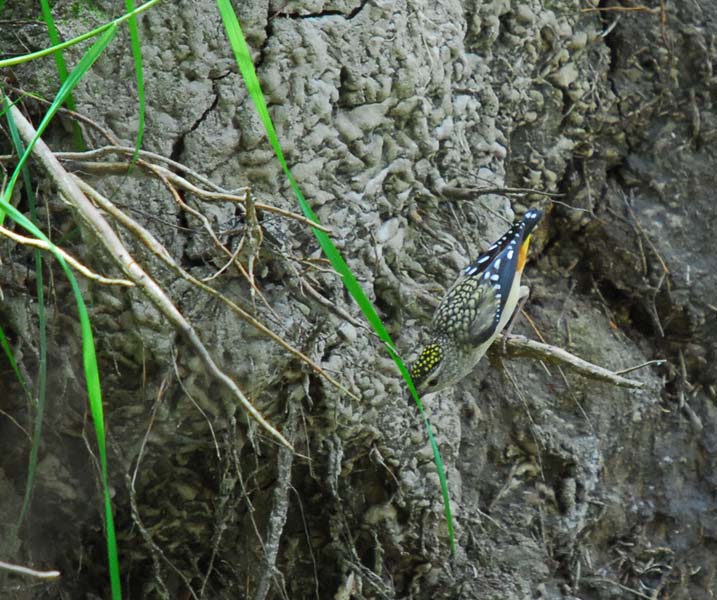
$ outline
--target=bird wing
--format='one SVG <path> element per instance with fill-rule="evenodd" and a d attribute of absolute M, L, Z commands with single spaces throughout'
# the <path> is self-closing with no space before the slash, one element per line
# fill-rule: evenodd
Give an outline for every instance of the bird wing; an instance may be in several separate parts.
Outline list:
<path fill-rule="evenodd" d="M 458 280 L 443 299 L 435 313 L 432 324 L 433 331 L 438 334 L 444 334 L 461 343 L 479 343 L 489 338 L 491 334 L 488 330 L 500 305 L 500 301 L 493 286 L 481 277 L 475 276 L 467 276 Z M 486 334 L 476 335 L 478 330 L 484 330 Z"/>
<path fill-rule="evenodd" d="M 491 303 L 492 314 L 486 316 L 486 320 L 481 322 L 475 321 L 472 328 L 472 334 L 476 344 L 488 339 L 494 334 L 501 320 L 514 284 L 521 254 L 520 250 L 523 244 L 522 235 L 516 235 L 506 246 L 490 263 L 487 267 L 478 277 L 481 286 L 489 288 L 495 298 L 495 302 Z"/>
<path fill-rule="evenodd" d="M 449 290 L 437 309 L 432 322 L 432 329 L 435 336 L 446 335 L 460 343 L 477 345 L 490 339 L 495 333 L 499 325 L 516 279 L 516 273 L 521 271 L 531 232 L 542 216 L 541 210 L 531 209 L 498 240 L 465 269 L 463 274 Z"/>
<path fill-rule="evenodd" d="M 524 239 L 524 228 L 517 228 L 512 237 L 506 240 L 485 267 L 469 274 L 464 274 L 449 291 L 437 309 L 433 322 L 434 331 L 445 333 L 462 343 L 480 344 L 493 336 L 500 322 L 507 304 L 519 267 L 522 246 L 528 241 Z"/>

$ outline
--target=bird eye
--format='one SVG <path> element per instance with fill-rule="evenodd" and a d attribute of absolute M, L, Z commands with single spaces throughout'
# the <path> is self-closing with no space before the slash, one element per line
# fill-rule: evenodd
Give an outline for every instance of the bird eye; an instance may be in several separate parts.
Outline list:
<path fill-rule="evenodd" d="M 438 379 L 435 378 L 428 381 L 428 386 L 431 387 L 435 387 L 438 383 Z"/>

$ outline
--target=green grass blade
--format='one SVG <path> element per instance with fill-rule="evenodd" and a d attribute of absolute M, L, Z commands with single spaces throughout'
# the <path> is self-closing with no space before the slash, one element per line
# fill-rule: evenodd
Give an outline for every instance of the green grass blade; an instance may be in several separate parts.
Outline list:
<path fill-rule="evenodd" d="M 15 376 L 22 388 L 28 398 L 32 400 L 32 396 L 25 380 L 18 366 L 11 348 L 3 329 L 0 326 L 0 344 L 9 362 Z"/>
<path fill-rule="evenodd" d="M 60 39 L 48 0 L 40 0 L 42 15 L 48 30 L 48 35 L 53 46 L 60 44 Z M 64 83 L 68 75 L 63 53 L 62 51 L 57 51 L 54 56 L 59 77 L 60 83 Z M 82 151 L 86 150 L 86 146 L 84 142 L 81 129 L 76 121 L 72 120 L 74 145 L 77 151 Z M 74 111 L 77 107 L 72 94 L 68 94 L 65 103 L 67 108 Z"/>
<path fill-rule="evenodd" d="M 12 66 L 30 61 L 47 56 L 102 34 L 112 27 L 115 27 L 128 20 L 144 12 L 159 2 L 161 0 L 149 0 L 149 1 L 135 9 L 131 13 L 127 13 L 118 18 L 81 35 L 51 47 L 45 48 L 35 52 L 6 59 L 0 61 L 0 68 Z"/>
<path fill-rule="evenodd" d="M 63 84 L 39 126 L 35 135 L 20 158 L 16 167 L 0 200 L 0 209 L 22 227 L 49 245 L 50 250 L 60 263 L 70 282 L 77 305 L 81 326 L 83 345 L 83 365 L 85 373 L 89 403 L 97 440 L 105 509 L 106 535 L 111 588 L 113 600 L 121 600 L 121 587 L 116 539 L 109 487 L 104 421 L 99 375 L 91 326 L 85 303 L 74 275 L 55 246 L 37 227 L 9 202 L 18 178 L 34 146 L 70 92 L 91 67 L 117 33 L 117 25 L 111 25 L 85 54 Z M 9 110 L 7 97 L 3 95 L 5 110 Z"/>
<path fill-rule="evenodd" d="M 85 54 L 61 86 L 56 96 L 38 127 L 35 138 L 20 158 L 17 166 L 10 178 L 3 195 L 3 200 L 8 202 L 14 190 L 15 185 L 24 165 L 31 152 L 35 142 L 43 133 L 69 93 L 77 84 L 99 57 L 109 43 L 114 37 L 117 31 L 117 26 L 113 25 L 105 31 L 102 35 Z M 7 104 L 4 109 L 8 110 Z"/>
<path fill-rule="evenodd" d="M 48 244 L 49 250 L 59 262 L 71 285 L 77 306 L 81 326 L 83 355 L 83 362 L 91 414 L 96 433 L 104 501 L 108 558 L 112 596 L 113 600 L 122 600 L 119 565 L 114 522 L 112 511 L 107 463 L 106 440 L 100 382 L 94 342 L 88 311 L 76 278 L 57 248 L 37 227 L 4 198 L 0 198 L 0 208 L 4 209 L 10 218 L 33 235 Z"/>
<path fill-rule="evenodd" d="M 135 144 L 135 151 L 131 159 L 132 165 L 136 160 L 141 148 L 145 127 L 145 112 L 146 108 L 143 69 L 143 63 L 139 33 L 137 25 L 137 18 L 133 15 L 128 21 L 128 25 L 135 68 L 135 77 L 137 85 L 137 92 L 139 109 L 138 118 L 138 129 Z M 125 0 L 125 5 L 128 12 L 133 13 L 135 9 L 134 0 Z"/>
<path fill-rule="evenodd" d="M 36 412 L 31 445 L 24 499 L 17 525 L 18 530 L 24 519 L 30 504 L 36 471 L 44 416 L 47 398 L 47 330 L 42 263 L 42 254 L 41 250 L 34 250 L 35 260 L 39 344 L 39 357 Z M 24 165 L 22 171 L 23 178 L 32 220 L 35 225 L 39 226 L 34 190 L 30 177 L 29 169 Z M 18 156 L 22 155 L 25 149 L 10 111 L 6 110 L 6 117 L 12 141 Z"/>
<path fill-rule="evenodd" d="M 313 231 L 322 249 L 334 268 L 342 277 L 345 286 L 361 309 L 364 315 L 385 345 L 390 355 L 398 367 L 424 420 L 428 437 L 434 454 L 434 459 L 439 475 L 449 535 L 451 550 L 455 552 L 454 531 L 449 493 L 442 460 L 427 417 L 407 369 L 395 350 L 393 342 L 371 302 L 365 294 L 348 266 L 328 235 L 315 227 Z M 318 224 L 318 219 L 304 197 L 287 164 L 268 110 L 243 32 L 229 0 L 217 0 L 217 4 L 236 59 L 247 88 L 266 131 L 270 143 L 297 199 L 302 211 L 307 218 Z"/>

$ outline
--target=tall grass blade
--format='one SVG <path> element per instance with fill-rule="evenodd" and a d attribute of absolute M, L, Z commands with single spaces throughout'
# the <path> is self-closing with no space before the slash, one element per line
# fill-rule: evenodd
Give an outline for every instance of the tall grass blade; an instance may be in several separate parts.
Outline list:
<path fill-rule="evenodd" d="M 70 92 L 91 67 L 117 33 L 117 25 L 111 25 L 84 55 L 62 85 L 46 114 L 38 127 L 35 135 L 20 158 L 16 167 L 0 200 L 0 211 L 3 211 L 19 225 L 35 236 L 45 241 L 65 272 L 71 285 L 78 309 L 83 343 L 83 364 L 87 386 L 89 403 L 97 440 L 104 501 L 108 560 L 112 598 L 116 600 L 121 600 L 121 586 L 115 530 L 110 496 L 103 411 L 98 369 L 93 336 L 88 313 L 76 278 L 55 246 L 37 227 L 9 202 L 19 176 L 34 146 Z M 9 109 L 7 97 L 3 95 L 6 110 Z"/>
<path fill-rule="evenodd" d="M 137 93 L 139 109 L 138 116 L 138 129 L 135 144 L 135 151 L 130 162 L 134 164 L 139 154 L 141 148 L 145 127 L 145 112 L 146 108 L 143 69 L 143 61 L 139 33 L 136 16 L 131 16 L 128 21 L 128 26 L 135 69 L 135 77 L 137 85 Z M 135 5 L 134 0 L 125 0 L 125 5 L 128 13 L 133 13 L 135 9 Z"/>
<path fill-rule="evenodd" d="M 28 387 L 27 383 L 18 366 L 8 340 L 1 326 L 0 327 L 0 344 L 12 369 L 15 376 L 29 400 L 31 400 L 32 396 Z"/>
<path fill-rule="evenodd" d="M 97 36 L 118 25 L 144 12 L 159 2 L 161 0 L 147 0 L 149 1 L 138 7 L 130 13 L 127 13 L 113 20 L 76 37 L 61 43 L 35 52 L 0 60 L 0 68 L 17 65 L 47 56 Z"/>
<path fill-rule="evenodd" d="M 39 249 L 34 251 L 35 263 L 37 304 L 39 341 L 38 345 L 39 357 L 37 393 L 37 400 L 25 491 L 23 502 L 17 525 L 19 529 L 28 510 L 32 494 L 38 459 L 39 448 L 42 434 L 42 428 L 47 398 L 47 327 L 45 306 L 42 253 Z M 34 190 L 27 165 L 23 165 L 22 174 L 32 221 L 35 225 L 39 226 Z M 11 111 L 5 110 L 6 118 L 12 141 L 18 156 L 22 155 L 25 149 L 15 124 Z"/>
<path fill-rule="evenodd" d="M 433 453 L 440 481 L 451 549 L 455 553 L 454 531 L 449 493 L 443 464 L 437 444 L 432 433 L 430 423 L 407 369 L 396 351 L 392 340 L 376 311 L 338 250 L 325 232 L 314 227 L 313 231 L 323 251 L 336 271 L 340 274 L 347 289 L 359 306 L 364 315 L 385 345 L 389 354 L 397 365 L 415 401 L 424 422 Z M 269 141 L 297 199 L 302 211 L 307 218 L 318 224 L 318 219 L 304 197 L 286 162 L 256 74 L 251 56 L 238 20 L 229 0 L 217 0 L 218 7 L 239 68 L 260 119 L 265 127 Z"/>
<path fill-rule="evenodd" d="M 53 46 L 60 44 L 60 39 L 48 0 L 40 0 L 42 15 L 48 30 L 48 35 Z M 60 84 L 64 83 L 68 75 L 63 53 L 62 51 L 57 51 L 54 56 L 57 68 Z M 86 148 L 79 124 L 79 122 L 72 120 L 74 145 L 77 151 L 84 151 Z M 67 108 L 74 111 L 76 108 L 76 104 L 72 94 L 68 94 L 65 104 Z"/>

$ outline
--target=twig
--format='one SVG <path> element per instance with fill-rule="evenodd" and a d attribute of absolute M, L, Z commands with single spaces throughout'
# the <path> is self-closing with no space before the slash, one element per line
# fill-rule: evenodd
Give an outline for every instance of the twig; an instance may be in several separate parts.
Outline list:
<path fill-rule="evenodd" d="M 110 278 L 97 274 L 81 263 L 59 247 L 55 246 L 56 251 L 64 258 L 66 262 L 87 278 L 103 284 L 131 287 L 135 286 L 134 282 L 124 279 Z M 3 235 L 23 245 L 50 251 L 50 246 L 42 240 L 23 236 L 12 231 L 0 225 L 0 235 Z"/>
<path fill-rule="evenodd" d="M 631 367 L 617 371 L 615 371 L 615 375 L 623 375 L 636 370 L 644 368 L 651 365 L 660 366 L 667 362 L 666 360 L 662 359 L 656 360 L 651 360 L 641 364 Z"/>
<path fill-rule="evenodd" d="M 642 5 L 627 7 L 623 6 L 605 7 L 596 7 L 582 8 L 581 12 L 585 13 L 598 12 L 646 12 L 650 14 L 659 14 L 661 10 L 652 8 Z"/>
<path fill-rule="evenodd" d="M 314 591 L 316 599 L 320 600 L 319 587 L 319 581 L 318 568 L 316 558 L 311 541 L 311 537 L 309 533 L 309 529 L 300 493 L 292 484 L 290 486 L 291 491 L 295 494 L 297 507 L 298 507 L 304 530 L 305 538 L 312 564 L 314 577 Z"/>
<path fill-rule="evenodd" d="M 65 199 L 75 208 L 126 275 L 138 286 L 158 309 L 189 341 L 201 359 L 209 373 L 224 384 L 247 413 L 280 444 L 292 450 L 292 446 L 281 433 L 268 422 L 246 397 L 233 380 L 218 367 L 196 331 L 183 315 L 174 305 L 164 291 L 134 260 L 116 233 L 99 211 L 82 192 L 74 179 L 63 167 L 42 139 L 38 139 L 32 150 L 54 180 Z M 20 134 L 29 145 L 36 133 L 34 127 L 15 106 L 11 105 L 10 109 Z M 230 422 L 234 422 L 236 406 L 233 402 L 228 400 L 225 405 Z"/>
<path fill-rule="evenodd" d="M 647 385 L 643 382 L 625 378 L 614 372 L 584 360 L 559 347 L 534 341 L 520 335 L 512 335 L 506 339 L 507 350 L 509 355 L 518 356 L 526 356 L 541 359 L 553 363 L 564 364 L 584 376 L 590 378 L 608 382 L 618 386 L 637 389 L 642 389 Z"/>
<path fill-rule="evenodd" d="M 280 320 L 262 293 L 256 287 L 253 275 L 250 275 L 238 259 L 239 250 L 241 249 L 241 243 L 238 250 L 234 254 L 223 245 L 214 231 L 210 222 L 206 215 L 200 211 L 193 208 L 187 204 L 174 186 L 165 175 L 165 173 L 170 174 L 172 173 L 154 165 L 150 164 L 146 167 L 160 179 L 168 190 L 179 207 L 184 211 L 192 215 L 199 220 L 202 224 L 205 230 L 217 248 L 226 254 L 230 259 L 227 265 L 234 264 L 238 270 L 247 280 L 251 287 L 252 299 L 257 291 L 267 308 Z M 245 211 L 248 215 L 249 208 L 245 204 Z"/>
<path fill-rule="evenodd" d="M 206 598 L 205 591 L 215 567 L 220 551 L 223 536 L 229 528 L 229 523 L 235 514 L 234 512 L 235 504 L 233 500 L 237 482 L 235 478 L 231 476 L 230 471 L 234 468 L 230 460 L 225 460 L 224 466 L 217 499 L 214 511 L 215 519 L 214 531 L 212 537 L 212 548 L 209 563 L 202 577 L 202 583 L 199 592 L 199 597 L 203 600 Z"/>
<path fill-rule="evenodd" d="M 155 174 L 161 174 L 174 184 L 206 201 L 225 201 L 244 205 L 247 197 L 223 190 L 216 191 L 217 185 L 210 185 L 215 191 L 208 191 L 193 184 L 183 177 L 163 166 L 144 160 L 138 160 L 137 165 Z M 109 151 L 118 152 L 124 147 L 106 147 L 97 150 L 84 153 L 56 153 L 56 156 L 78 170 L 89 173 L 122 175 L 127 173 L 130 166 L 130 162 L 90 162 L 76 158 L 103 150 L 103 154 Z M 331 234 L 331 229 L 310 220 L 302 215 L 267 204 L 255 202 L 256 209 L 277 214 L 295 220 L 324 232 Z M 177 169 L 189 170 L 180 163 L 172 161 L 172 166 Z M 209 181 L 202 177 L 202 183 L 210 188 Z M 155 158 L 160 156 L 153 153 L 142 153 L 140 155 L 148 154 Z M 196 178 L 197 176 L 192 171 L 192 176 Z"/>
<path fill-rule="evenodd" d="M 30 568 L 12 564 L 0 560 L 0 569 L 23 575 L 44 579 L 54 579 L 59 578 L 61 574 L 60 571 L 55 570 L 49 571 L 38 571 Z"/>
<path fill-rule="evenodd" d="M 458 199 L 471 199 L 476 196 L 492 194 L 534 194 L 554 198 L 562 197 L 566 194 L 559 193 L 547 192 L 530 188 L 495 187 L 485 188 L 455 187 L 447 185 L 440 188 L 438 191 L 441 195 Z"/>
<path fill-rule="evenodd" d="M 221 193 L 227 193 L 227 190 L 225 190 L 206 177 L 179 162 L 173 160 L 160 154 L 144 150 L 140 150 L 138 157 L 149 162 L 160 162 L 186 173 L 207 187 Z M 62 160 L 69 160 L 86 161 L 92 158 L 100 158 L 108 154 L 120 154 L 133 157 L 135 149 L 131 147 L 127 147 L 118 145 L 107 146 L 83 152 L 58 152 L 57 157 Z"/>
<path fill-rule="evenodd" d="M 111 144 L 120 145 L 119 141 L 110 130 L 104 128 L 95 121 L 88 117 L 78 112 L 62 107 L 58 110 L 62 114 L 67 115 L 95 129 Z M 29 98 L 38 103 L 48 106 L 52 103 L 39 95 L 11 85 L 5 82 L 6 88 L 15 92 L 21 96 Z"/>
<path fill-rule="evenodd" d="M 335 302 L 325 297 L 309 283 L 305 277 L 301 277 L 297 268 L 293 265 L 289 265 L 299 281 L 298 285 L 294 284 L 292 280 L 287 281 L 287 285 L 292 289 L 304 295 L 308 294 L 312 298 L 324 307 L 333 312 L 341 319 L 350 323 L 358 328 L 365 328 L 365 324 L 355 318 Z"/>
<path fill-rule="evenodd" d="M 162 244 L 158 242 L 150 232 L 112 204 L 108 199 L 78 177 L 74 176 L 77 185 L 103 209 L 116 219 L 156 256 L 161 260 L 173 271 L 194 285 L 217 298 L 224 303 L 234 312 L 244 320 L 272 339 L 289 352 L 307 364 L 317 373 L 338 389 L 359 402 L 360 399 L 325 372 L 321 367 L 307 356 L 287 342 L 223 294 L 185 271 L 173 258 Z"/>
<path fill-rule="evenodd" d="M 143 523 L 139 510 L 135 485 L 144 454 L 154 423 L 158 409 L 163 402 L 168 386 L 168 376 L 165 376 L 162 380 L 150 413 L 148 423 L 137 454 L 135 467 L 130 477 L 129 468 L 124 474 L 125 482 L 129 495 L 132 521 L 137 527 L 149 550 L 152 559 L 155 580 L 162 598 L 169 598 L 170 594 L 164 581 L 160 562 L 160 558 L 183 580 L 187 589 L 195 600 L 200 600 L 191 585 L 191 583 L 184 573 L 173 564 L 154 540 L 151 534 Z"/>

